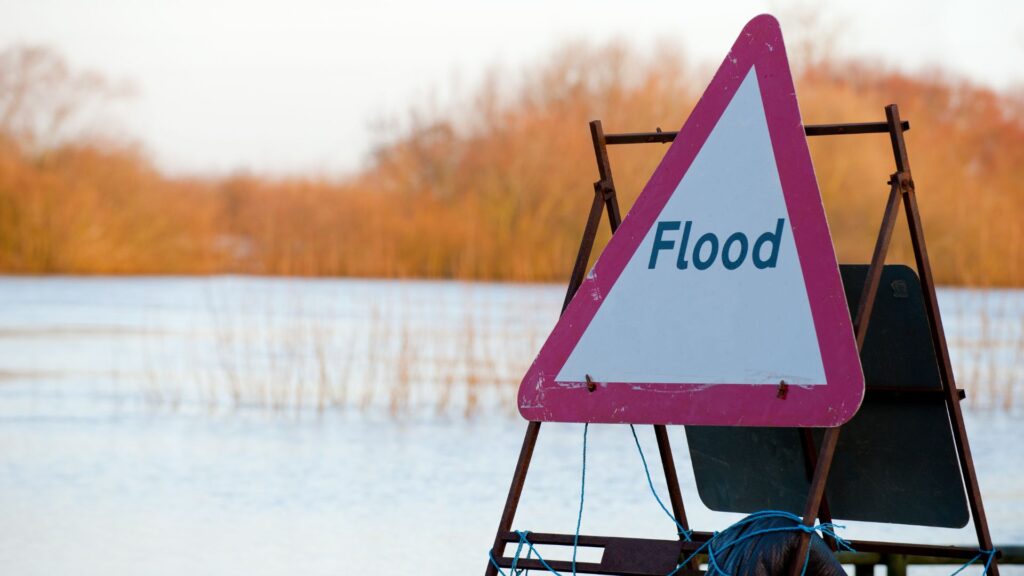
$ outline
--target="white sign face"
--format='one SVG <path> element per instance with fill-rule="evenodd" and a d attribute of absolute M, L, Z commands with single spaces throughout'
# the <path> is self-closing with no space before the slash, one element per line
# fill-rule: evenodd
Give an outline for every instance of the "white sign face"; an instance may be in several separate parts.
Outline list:
<path fill-rule="evenodd" d="M 708 138 L 608 295 L 590 294 L 604 300 L 555 380 L 582 381 L 588 373 L 596 381 L 632 383 L 734 383 L 778 386 L 781 380 L 801 386 L 825 383 L 821 355 L 775 159 L 756 75 L 752 67 Z"/>
<path fill-rule="evenodd" d="M 654 174 L 563 314 L 520 385 L 519 411 L 530 420 L 755 426 L 837 426 L 854 415 L 863 396 L 864 381 L 843 288 L 811 162 L 778 23 L 768 15 L 749 22 Z"/>

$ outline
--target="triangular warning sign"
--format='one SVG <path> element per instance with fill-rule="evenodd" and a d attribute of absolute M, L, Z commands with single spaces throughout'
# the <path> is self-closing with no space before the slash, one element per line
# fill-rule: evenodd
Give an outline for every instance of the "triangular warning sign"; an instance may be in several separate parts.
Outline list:
<path fill-rule="evenodd" d="M 528 420 L 547 421 L 758 426 L 830 427 L 844 423 L 857 411 L 863 395 L 864 381 L 837 263 L 811 161 L 779 25 L 773 17 L 763 14 L 747 24 L 656 171 L 563 314 L 522 382 L 519 393 L 519 411 Z"/>

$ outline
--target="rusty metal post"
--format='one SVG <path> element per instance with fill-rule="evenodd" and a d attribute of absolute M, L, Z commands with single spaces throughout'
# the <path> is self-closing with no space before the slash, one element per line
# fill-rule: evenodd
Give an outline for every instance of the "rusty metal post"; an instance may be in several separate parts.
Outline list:
<path fill-rule="evenodd" d="M 582 237 L 581 242 L 573 268 L 562 308 L 562 313 L 567 308 L 572 298 L 582 283 L 592 251 L 601 217 L 602 209 L 605 202 L 598 182 L 594 184 L 595 193 Z"/>
<path fill-rule="evenodd" d="M 494 558 L 499 558 L 504 554 L 502 534 L 511 530 L 520 499 L 540 428 L 541 422 L 530 421 L 527 428 L 507 498 L 492 547 L 491 553 Z M 489 559 L 484 576 L 497 576 L 497 569 Z"/>
<path fill-rule="evenodd" d="M 654 428 L 662 464 L 668 488 L 671 507 L 676 520 L 684 530 L 690 531 L 681 492 L 666 425 L 655 425 Z M 679 538 L 684 538 L 681 533 Z"/>
<path fill-rule="evenodd" d="M 854 321 L 854 329 L 858 350 L 862 351 L 887 253 L 889 248 L 899 206 L 899 193 L 895 174 L 892 179 L 889 200 L 884 214 Z M 835 451 L 841 427 L 826 429 L 815 467 L 808 496 L 803 513 L 803 525 L 812 527 L 824 501 L 824 492 Z M 799 576 L 810 544 L 810 533 L 802 533 L 791 568 L 791 576 Z M 903 130 L 898 118 L 894 127 L 890 118 L 890 130 Z"/>
<path fill-rule="evenodd" d="M 600 119 L 589 123 L 599 172 L 600 179 L 595 185 L 595 189 L 599 188 L 604 198 L 609 218 L 609 222 L 613 235 L 621 223 L 621 217 L 612 173 L 607 151 L 607 142 Z"/>
<path fill-rule="evenodd" d="M 801 443 L 801 450 L 804 460 L 806 477 L 809 483 L 813 480 L 813 476 L 817 463 L 816 449 L 811 429 L 801 428 L 799 432 Z M 827 495 L 823 494 L 821 502 L 818 511 L 818 517 L 822 523 L 832 523 L 832 518 L 828 502 Z M 838 543 L 831 537 L 826 535 L 825 540 L 829 546 L 834 552 L 838 550 Z"/>
<path fill-rule="evenodd" d="M 621 221 L 603 133 L 600 121 L 593 121 L 590 126 L 601 179 L 594 184 L 594 197 L 581 239 L 580 245 L 568 285 L 562 308 L 563 314 L 582 282 L 592 251 L 602 213 L 602 208 L 607 208 L 613 234 Z M 502 535 L 511 530 L 541 425 L 541 422 L 531 421 L 528 425 L 491 552 L 495 559 L 503 555 L 503 544 Z M 489 560 L 484 576 L 497 576 L 497 569 Z M 676 495 L 680 491 L 676 482 Z M 662 444 L 659 437 L 659 449 Z"/>
<path fill-rule="evenodd" d="M 890 193 L 890 199 L 883 218 L 871 263 L 869 267 L 854 323 L 854 327 L 858 350 L 862 350 L 870 319 L 870 315 L 877 292 L 899 205 L 898 200 L 895 184 Z M 812 527 L 824 501 L 824 492 L 841 427 L 827 429 L 825 433 L 815 466 L 807 501 L 803 513 L 803 524 Z M 803 533 L 791 569 L 791 576 L 799 576 L 810 542 L 810 534 Z"/>
<path fill-rule="evenodd" d="M 982 550 L 994 550 L 961 409 L 949 352 L 937 299 L 934 276 L 930 265 L 920 213 L 916 201 L 916 192 L 909 163 L 903 131 L 897 128 L 901 123 L 897 105 L 893 104 L 886 107 L 894 155 L 897 163 L 898 173 L 903 175 L 899 182 L 908 223 L 916 264 L 924 293 L 924 302 L 929 322 L 933 346 L 939 357 L 939 367 L 947 408 L 953 428 L 961 471 L 966 486 L 969 506 L 979 545 Z M 994 558 L 988 571 L 994 576 L 999 576 L 998 558 Z"/>
<path fill-rule="evenodd" d="M 828 476 L 834 456 L 839 435 L 840 427 L 827 428 L 823 438 L 808 495 L 803 512 L 803 525 L 813 527 L 823 499 Z M 792 576 L 800 576 L 804 562 L 810 543 L 810 533 L 800 532 L 800 539 L 790 572 Z"/>
<path fill-rule="evenodd" d="M 621 222 L 621 218 L 609 160 L 604 132 L 600 120 L 590 121 L 590 128 L 600 179 L 594 183 L 594 196 L 579 248 L 562 308 L 563 313 L 583 280 L 586 273 L 601 217 L 602 206 L 607 210 L 611 232 L 614 234 Z"/>

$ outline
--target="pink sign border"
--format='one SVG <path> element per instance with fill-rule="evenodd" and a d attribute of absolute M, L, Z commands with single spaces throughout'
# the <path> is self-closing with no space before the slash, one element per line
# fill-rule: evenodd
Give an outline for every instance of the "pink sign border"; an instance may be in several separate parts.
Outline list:
<path fill-rule="evenodd" d="M 745 27 L 677 137 L 618 230 L 554 328 L 519 387 L 519 411 L 524 418 L 535 421 L 797 427 L 832 427 L 847 422 L 858 410 L 864 393 L 864 380 L 839 271 L 808 148 L 779 24 L 771 15 L 759 15 Z M 827 382 L 809 386 L 790 386 L 782 399 L 775 385 L 683 383 L 679 384 L 598 382 L 595 392 L 588 391 L 586 382 L 555 382 L 555 378 L 602 303 L 578 294 L 608 294 L 722 115 L 750 68 L 755 66 L 776 161 L 808 294 Z"/>

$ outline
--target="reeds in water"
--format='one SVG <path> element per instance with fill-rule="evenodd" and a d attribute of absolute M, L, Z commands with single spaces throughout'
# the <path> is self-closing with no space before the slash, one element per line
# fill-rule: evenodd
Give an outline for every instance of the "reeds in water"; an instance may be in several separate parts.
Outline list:
<path fill-rule="evenodd" d="M 143 392 L 151 404 L 173 406 L 184 402 L 178 374 L 191 373 L 196 384 L 191 400 L 211 409 L 259 408 L 281 413 L 318 413 L 333 410 L 379 411 L 395 418 L 417 413 L 470 418 L 480 414 L 513 414 L 518 383 L 557 316 L 560 289 L 453 283 L 378 283 L 381 290 L 371 289 L 334 308 L 319 297 L 305 303 L 298 291 L 260 297 L 250 303 L 211 297 L 207 335 L 189 339 L 208 342 L 208 348 L 193 344 L 184 363 L 192 369 L 156 365 L 157 358 L 174 358 L 174 354 L 152 353 Z M 943 289 L 940 298 L 958 386 L 966 388 L 970 409 L 1014 411 L 1020 408 L 1024 385 L 1024 291 Z M 166 347 L 168 343 L 154 339 L 154 346 Z"/>

